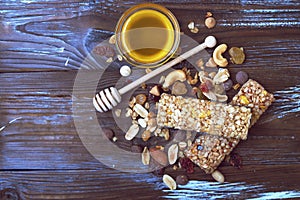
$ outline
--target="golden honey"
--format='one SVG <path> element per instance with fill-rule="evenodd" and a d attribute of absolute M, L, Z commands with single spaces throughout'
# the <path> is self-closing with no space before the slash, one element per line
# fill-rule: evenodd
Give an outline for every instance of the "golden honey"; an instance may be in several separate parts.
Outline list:
<path fill-rule="evenodd" d="M 163 7 L 155 4 L 142 4 L 132 8 L 125 12 L 119 21 L 116 29 L 117 47 L 125 59 L 134 65 L 143 67 L 156 66 L 160 65 L 167 61 L 175 52 L 179 44 L 179 35 L 180 35 L 178 23 L 176 19 L 172 14 L 172 13 Z"/>

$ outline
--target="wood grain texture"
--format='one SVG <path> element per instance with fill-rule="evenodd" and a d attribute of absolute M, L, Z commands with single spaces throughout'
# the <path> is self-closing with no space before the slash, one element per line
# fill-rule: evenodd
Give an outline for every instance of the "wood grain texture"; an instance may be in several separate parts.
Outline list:
<path fill-rule="evenodd" d="M 228 182 L 224 185 L 212 186 L 212 178 L 198 169 L 189 177 L 193 180 L 199 180 L 179 189 L 178 193 L 166 190 L 159 176 L 151 174 L 137 174 L 121 172 L 110 168 L 101 163 L 86 150 L 79 137 L 74 122 L 74 118 L 85 116 L 83 122 L 90 123 L 90 114 L 94 110 L 89 110 L 76 116 L 73 111 L 73 86 L 77 73 L 86 57 L 98 43 L 110 37 L 119 18 L 126 9 L 142 1 L 121 1 L 117 0 L 105 1 L 47 1 L 1 1 L 0 8 L 0 128 L 11 120 L 19 118 L 0 132 L 0 199 L 153 199 L 191 196 L 204 199 L 217 197 L 239 199 L 258 197 L 276 192 L 282 197 L 300 197 L 299 179 L 300 173 L 300 135 L 299 120 L 300 84 L 299 80 L 300 70 L 300 3 L 296 1 L 201 1 L 192 0 L 178 1 L 151 1 L 164 5 L 176 15 L 182 31 L 200 43 L 206 35 L 213 34 L 218 38 L 218 43 L 226 43 L 230 46 L 243 46 L 246 53 L 246 62 L 242 66 L 230 65 L 230 71 L 232 76 L 242 69 L 265 86 L 270 91 L 275 94 L 276 100 L 272 106 L 250 131 L 248 140 L 241 142 L 234 151 L 242 156 L 244 165 L 242 169 L 236 169 L 224 162 L 220 167 Z M 123 133 L 116 126 L 110 113 L 96 116 L 103 127 L 112 127 L 119 136 L 118 145 L 125 149 L 131 148 L 129 144 L 121 137 Z M 120 78 L 118 71 L 121 63 L 115 63 L 106 71 L 99 84 L 102 89 L 110 86 Z M 207 11 L 211 11 L 217 20 L 217 26 L 213 29 L 205 29 L 204 24 L 204 17 Z M 97 73 L 99 65 L 94 61 L 86 64 L 87 73 Z M 194 20 L 201 33 L 195 34 L 188 32 L 187 24 Z M 79 89 L 82 97 L 91 98 L 89 91 L 83 87 Z M 174 176 L 182 171 L 166 171 Z M 86 80 L 84 85 L 98 80 Z M 288 196 L 291 191 L 297 192 L 292 196 Z"/>

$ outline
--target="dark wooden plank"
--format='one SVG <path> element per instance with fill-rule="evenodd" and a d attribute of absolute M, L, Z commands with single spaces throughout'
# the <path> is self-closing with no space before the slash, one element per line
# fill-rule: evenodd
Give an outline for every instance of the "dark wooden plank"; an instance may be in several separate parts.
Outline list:
<path fill-rule="evenodd" d="M 26 69 L 34 71 L 78 69 L 86 55 L 90 52 L 92 45 L 107 38 L 109 34 L 105 36 L 98 30 L 102 29 L 112 31 L 120 15 L 127 8 L 136 3 L 125 3 L 120 0 L 104 6 L 102 3 L 85 3 L 71 2 L 67 4 L 57 3 L 51 4 L 51 9 L 46 6 L 49 4 L 31 3 L 18 6 L 18 12 L 12 12 L 16 9 L 14 3 L 7 3 L 0 6 L 3 11 L 0 40 L 1 62 L 1 71 L 22 71 Z M 299 66 L 297 51 L 299 40 L 299 7 L 295 7 L 298 3 L 275 5 L 271 3 L 267 5 L 260 5 L 257 1 L 253 5 L 233 2 L 219 3 L 191 3 L 184 5 L 169 2 L 163 3 L 174 12 L 180 22 L 182 30 L 200 43 L 205 35 L 213 33 L 219 38 L 219 42 L 225 42 L 230 45 L 244 46 L 249 56 L 247 66 L 258 66 L 271 65 L 281 67 L 283 55 L 286 66 Z M 211 10 L 215 15 L 218 23 L 216 28 L 209 30 L 204 28 L 204 17 L 207 10 Z M 187 24 L 191 21 L 195 21 L 200 30 L 199 34 L 191 34 L 187 29 Z"/>
<path fill-rule="evenodd" d="M 229 182 L 219 187 L 219 191 L 214 190 L 219 185 L 213 183 L 211 177 L 199 171 L 189 176 L 193 179 L 202 181 L 193 181 L 187 186 L 179 186 L 179 189 L 175 191 L 168 190 L 162 182 L 161 177 L 150 174 L 139 174 L 121 173 L 115 170 L 102 168 L 98 170 L 72 170 L 40 171 L 26 171 L 0 172 L 1 180 L 0 190 L 2 195 L 18 196 L 23 199 L 110 199 L 123 198 L 130 199 L 169 198 L 175 195 L 182 198 L 191 195 L 195 198 L 215 198 L 220 196 L 240 199 L 241 198 L 259 197 L 264 194 L 271 198 L 273 193 L 284 191 L 285 196 L 289 194 L 300 195 L 296 192 L 299 188 L 297 181 L 299 174 L 298 165 L 290 165 L 288 169 L 284 166 L 266 166 L 255 165 L 246 167 L 242 170 L 238 170 L 231 167 L 221 167 L 222 171 L 225 171 Z M 182 172 L 172 172 L 173 177 Z M 270 171 L 274 172 L 270 175 Z"/>

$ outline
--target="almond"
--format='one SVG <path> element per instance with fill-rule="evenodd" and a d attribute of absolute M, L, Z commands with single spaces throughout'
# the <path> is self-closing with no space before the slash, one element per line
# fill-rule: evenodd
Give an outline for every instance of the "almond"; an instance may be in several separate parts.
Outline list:
<path fill-rule="evenodd" d="M 168 164 L 168 159 L 166 153 L 164 151 L 156 149 L 157 148 L 153 148 L 151 149 L 150 150 L 150 154 L 153 159 L 158 163 L 163 166 L 167 166 Z"/>

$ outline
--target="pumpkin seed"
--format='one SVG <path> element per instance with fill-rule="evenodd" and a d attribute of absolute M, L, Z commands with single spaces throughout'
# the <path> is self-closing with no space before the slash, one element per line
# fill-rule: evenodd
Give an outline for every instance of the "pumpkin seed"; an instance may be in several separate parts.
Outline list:
<path fill-rule="evenodd" d="M 170 176 L 166 174 L 165 173 L 163 177 L 163 181 L 166 185 L 166 187 L 167 185 L 169 189 L 174 190 L 177 188 L 177 185 L 175 180 Z"/>
<path fill-rule="evenodd" d="M 144 149 L 142 153 L 142 163 L 145 165 L 149 165 L 150 161 L 150 153 L 147 147 L 144 147 Z"/>
<path fill-rule="evenodd" d="M 126 131 L 125 138 L 127 140 L 131 140 L 138 134 L 139 130 L 139 126 L 136 124 L 132 124 L 127 132 Z"/>
<path fill-rule="evenodd" d="M 175 163 L 177 161 L 178 157 L 178 145 L 176 144 L 174 144 L 170 146 L 168 150 L 168 158 L 169 162 L 171 165 Z"/>

